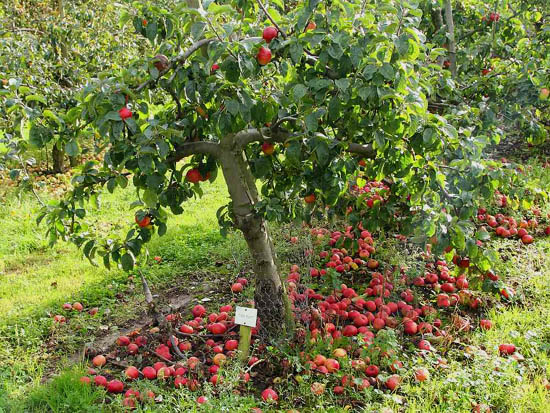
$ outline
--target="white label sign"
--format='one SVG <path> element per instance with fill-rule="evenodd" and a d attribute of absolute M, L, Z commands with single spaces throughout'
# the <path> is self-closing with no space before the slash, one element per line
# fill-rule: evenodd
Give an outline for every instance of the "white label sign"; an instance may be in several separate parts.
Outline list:
<path fill-rule="evenodd" d="M 240 325 L 251 327 L 256 327 L 257 319 L 257 309 L 253 308 L 242 307 L 236 306 L 235 324 Z"/>

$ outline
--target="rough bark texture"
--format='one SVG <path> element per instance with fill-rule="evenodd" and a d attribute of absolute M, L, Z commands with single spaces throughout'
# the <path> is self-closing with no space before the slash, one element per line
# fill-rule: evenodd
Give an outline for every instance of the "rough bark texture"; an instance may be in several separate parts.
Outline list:
<path fill-rule="evenodd" d="M 431 12 L 432 21 L 434 25 L 436 34 L 439 31 L 443 28 L 444 24 L 443 19 L 442 12 L 441 8 L 433 8 L 432 7 Z M 443 65 L 445 58 L 444 56 L 440 56 L 439 58 L 438 56 L 438 63 L 439 65 Z"/>
<path fill-rule="evenodd" d="M 52 149 L 52 169 L 54 173 L 59 173 L 63 172 L 64 164 L 64 151 L 59 149 L 55 143 Z"/>
<path fill-rule="evenodd" d="M 253 268 L 256 276 L 255 295 L 255 306 L 258 310 L 261 326 L 262 335 L 271 338 L 285 337 L 289 332 L 287 312 L 288 306 L 284 299 L 285 293 L 284 286 L 278 271 L 274 252 L 265 220 L 254 212 L 254 204 L 257 197 L 257 193 L 248 169 L 243 167 L 242 152 L 223 150 L 219 159 L 232 202 L 234 223 L 237 228 L 242 232 L 248 246 L 251 255 Z"/>
<path fill-rule="evenodd" d="M 456 58 L 456 49 L 455 30 L 454 25 L 452 4 L 451 0 L 445 0 L 445 19 L 447 28 L 447 32 L 449 51 L 450 62 L 451 64 L 450 68 L 452 76 L 456 77 L 457 73 Z"/>

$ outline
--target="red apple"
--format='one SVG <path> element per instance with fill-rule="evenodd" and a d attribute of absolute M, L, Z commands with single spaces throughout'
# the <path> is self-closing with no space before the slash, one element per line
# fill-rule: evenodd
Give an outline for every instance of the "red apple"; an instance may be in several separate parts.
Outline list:
<path fill-rule="evenodd" d="M 98 386 L 101 386 L 106 387 L 107 385 L 107 381 L 106 377 L 105 377 L 101 375 L 97 375 L 94 379 L 94 383 Z"/>
<path fill-rule="evenodd" d="M 107 383 L 107 384 L 106 388 L 109 393 L 122 393 L 124 388 L 124 385 L 121 381 L 117 380 L 112 380 Z"/>
<path fill-rule="evenodd" d="M 147 227 L 151 222 L 151 217 L 147 215 L 140 219 L 139 220 L 138 216 L 135 217 L 135 221 L 141 229 L 142 228 Z"/>
<path fill-rule="evenodd" d="M 101 355 L 98 355 L 93 358 L 92 362 L 95 367 L 101 367 L 105 365 L 106 364 L 106 360 L 105 356 Z"/>
<path fill-rule="evenodd" d="M 513 354 L 516 350 L 516 348 L 514 344 L 502 344 L 500 345 L 499 346 L 499 353 L 502 355 L 509 355 Z"/>
<path fill-rule="evenodd" d="M 262 46 L 259 50 L 257 56 L 257 60 L 260 65 L 267 65 L 271 60 L 272 56 L 271 51 L 267 48 Z"/>
<path fill-rule="evenodd" d="M 234 283 L 231 287 L 232 292 L 237 293 L 239 293 L 243 291 L 243 285 L 239 283 Z"/>
<path fill-rule="evenodd" d="M 143 368 L 142 372 L 145 378 L 149 379 L 150 380 L 156 379 L 157 375 L 157 373 L 156 369 L 150 366 L 146 366 L 148 367 Z"/>
<path fill-rule="evenodd" d="M 154 57 L 154 63 L 153 63 L 157 70 L 162 73 L 168 69 L 170 65 L 170 63 L 168 59 L 165 55 L 161 54 L 159 54 Z"/>
<path fill-rule="evenodd" d="M 278 30 L 274 27 L 268 27 L 264 29 L 262 36 L 264 40 L 268 43 L 272 42 L 270 41 L 272 40 L 278 36 Z"/>
<path fill-rule="evenodd" d="M 392 391 L 396 389 L 399 385 L 401 381 L 401 377 L 397 375 L 392 375 L 386 380 L 385 385 L 390 391 Z"/>
<path fill-rule="evenodd" d="M 263 400 L 267 402 L 276 402 L 278 399 L 278 395 L 273 389 L 269 388 L 268 388 L 264 390 L 261 395 Z"/>
<path fill-rule="evenodd" d="M 127 336 L 121 336 L 117 338 L 116 343 L 119 347 L 120 346 L 124 347 L 129 345 L 131 341 L 130 340 Z"/>
<path fill-rule="evenodd" d="M 482 319 L 481 321 L 480 319 L 480 327 L 485 330 L 488 330 L 492 328 L 492 324 L 491 320 L 486 319 Z"/>
<path fill-rule="evenodd" d="M 264 142 L 261 147 L 262 151 L 265 155 L 271 156 L 273 154 L 275 150 L 275 146 L 271 143 L 267 142 Z"/>
<path fill-rule="evenodd" d="M 377 377 L 379 373 L 379 367 L 375 365 L 369 365 L 365 370 L 365 374 L 369 377 Z"/>
<path fill-rule="evenodd" d="M 190 169 L 186 174 L 186 180 L 191 183 L 195 184 L 201 181 L 202 181 L 202 176 L 198 169 L 196 168 L 192 168 L 194 169 Z"/>
<path fill-rule="evenodd" d="M 132 117 L 132 113 L 127 107 L 123 107 L 118 112 L 122 120 L 124 120 Z"/>
<path fill-rule="evenodd" d="M 429 377 L 429 371 L 425 368 L 420 368 L 415 371 L 415 379 L 420 382 L 422 382 L 426 381 Z"/>
<path fill-rule="evenodd" d="M 130 380 L 134 380 L 139 378 L 139 371 L 136 367 L 132 366 L 129 366 L 125 371 L 125 376 Z"/>

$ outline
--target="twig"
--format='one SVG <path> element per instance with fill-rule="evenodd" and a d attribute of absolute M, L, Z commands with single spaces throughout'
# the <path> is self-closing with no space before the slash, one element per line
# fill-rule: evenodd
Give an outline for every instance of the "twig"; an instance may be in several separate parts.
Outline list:
<path fill-rule="evenodd" d="M 207 39 L 202 39 L 198 41 L 193 44 L 181 55 L 176 58 L 170 62 L 169 67 L 164 71 L 160 73 L 158 79 L 150 79 L 146 81 L 140 85 L 136 88 L 136 92 L 140 91 L 150 84 L 155 82 L 171 69 L 174 69 L 178 66 L 184 63 L 195 51 L 199 49 L 203 46 L 208 44 L 215 40 L 214 38 L 209 38 Z M 169 81 L 171 83 L 175 77 L 175 75 L 177 72 L 175 69 L 174 72 Z"/>
<path fill-rule="evenodd" d="M 174 363 L 173 361 L 166 358 L 162 356 L 155 351 L 153 351 L 153 354 L 162 360 L 168 363 L 172 364 Z"/>
<path fill-rule="evenodd" d="M 207 16 L 206 19 L 206 20 L 210 28 L 221 43 L 224 43 L 224 41 L 218 33 L 211 21 Z M 228 53 L 236 60 L 238 61 L 239 60 L 237 56 L 230 50 L 232 49 L 227 48 Z"/>
<path fill-rule="evenodd" d="M 170 337 L 170 342 L 174 351 L 178 357 L 179 357 L 183 360 L 186 360 L 186 356 L 181 352 L 178 346 L 175 341 L 175 336 L 171 334 Z"/>
<path fill-rule="evenodd" d="M 275 27 L 282 36 L 282 37 L 286 39 L 287 37 L 286 33 L 284 31 L 275 21 L 269 13 L 263 4 L 261 0 L 257 0 L 257 2 L 259 6 L 265 14 L 266 16 Z"/>
<path fill-rule="evenodd" d="M 289 116 L 285 117 L 284 117 L 277 120 L 275 124 L 274 124 L 269 128 L 274 129 L 275 129 L 281 124 L 286 121 L 295 120 L 299 120 L 295 117 Z"/>
<path fill-rule="evenodd" d="M 30 188 L 33 194 L 36 198 L 42 207 L 46 206 L 35 190 L 34 187 L 33 183 L 31 179 L 27 169 L 25 163 L 21 157 L 19 157 L 21 165 L 27 179 L 28 179 L 30 186 Z"/>
<path fill-rule="evenodd" d="M 260 359 L 256 361 L 256 362 L 249 366 L 245 369 L 245 373 L 251 371 L 251 369 L 260 363 L 266 360 L 263 359 Z"/>

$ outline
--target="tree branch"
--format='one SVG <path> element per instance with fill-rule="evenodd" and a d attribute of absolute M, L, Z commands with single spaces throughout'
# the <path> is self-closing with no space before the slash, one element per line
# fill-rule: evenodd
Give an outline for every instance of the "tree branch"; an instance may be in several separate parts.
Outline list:
<path fill-rule="evenodd" d="M 206 39 L 202 39 L 198 41 L 193 44 L 182 54 L 171 61 L 167 69 L 160 73 L 158 79 L 150 79 L 146 81 L 140 85 L 136 88 L 136 92 L 140 91 L 149 85 L 156 82 L 159 79 L 166 73 L 172 69 L 174 69 L 178 66 L 183 64 L 193 53 L 205 45 L 210 43 L 216 39 L 214 38 L 210 38 Z M 173 80 L 177 71 L 174 70 L 174 73 L 169 80 L 170 84 Z"/>
<path fill-rule="evenodd" d="M 445 18 L 447 29 L 447 33 L 449 50 L 449 54 L 451 66 L 450 66 L 452 77 L 457 77 L 456 52 L 455 29 L 454 25 L 453 12 L 451 0 L 445 0 L 444 6 Z"/>
<path fill-rule="evenodd" d="M 257 2 L 259 6 L 265 14 L 270 21 L 275 27 L 282 36 L 286 39 L 287 37 L 286 33 L 283 30 L 275 21 L 268 12 L 264 5 L 263 6 L 262 0 L 257 0 Z"/>
<path fill-rule="evenodd" d="M 281 143 L 285 143 L 290 138 L 294 136 L 285 131 L 279 130 L 274 130 L 270 128 L 262 128 L 261 130 L 257 129 L 248 129 L 237 133 L 231 138 L 234 146 L 241 148 L 252 142 L 261 142 L 265 141 Z M 373 158 L 376 156 L 376 152 L 373 148 L 371 144 L 364 145 L 356 143 L 350 143 L 332 139 L 332 142 L 338 144 L 347 145 L 346 151 L 353 153 L 362 155 L 368 158 Z"/>
<path fill-rule="evenodd" d="M 218 143 L 203 141 L 199 141 L 195 142 L 188 142 L 181 145 L 175 146 L 174 154 L 166 159 L 170 162 L 177 162 L 182 159 L 189 156 L 196 154 L 204 154 L 213 156 L 218 157 L 220 152 L 220 146 Z"/>

